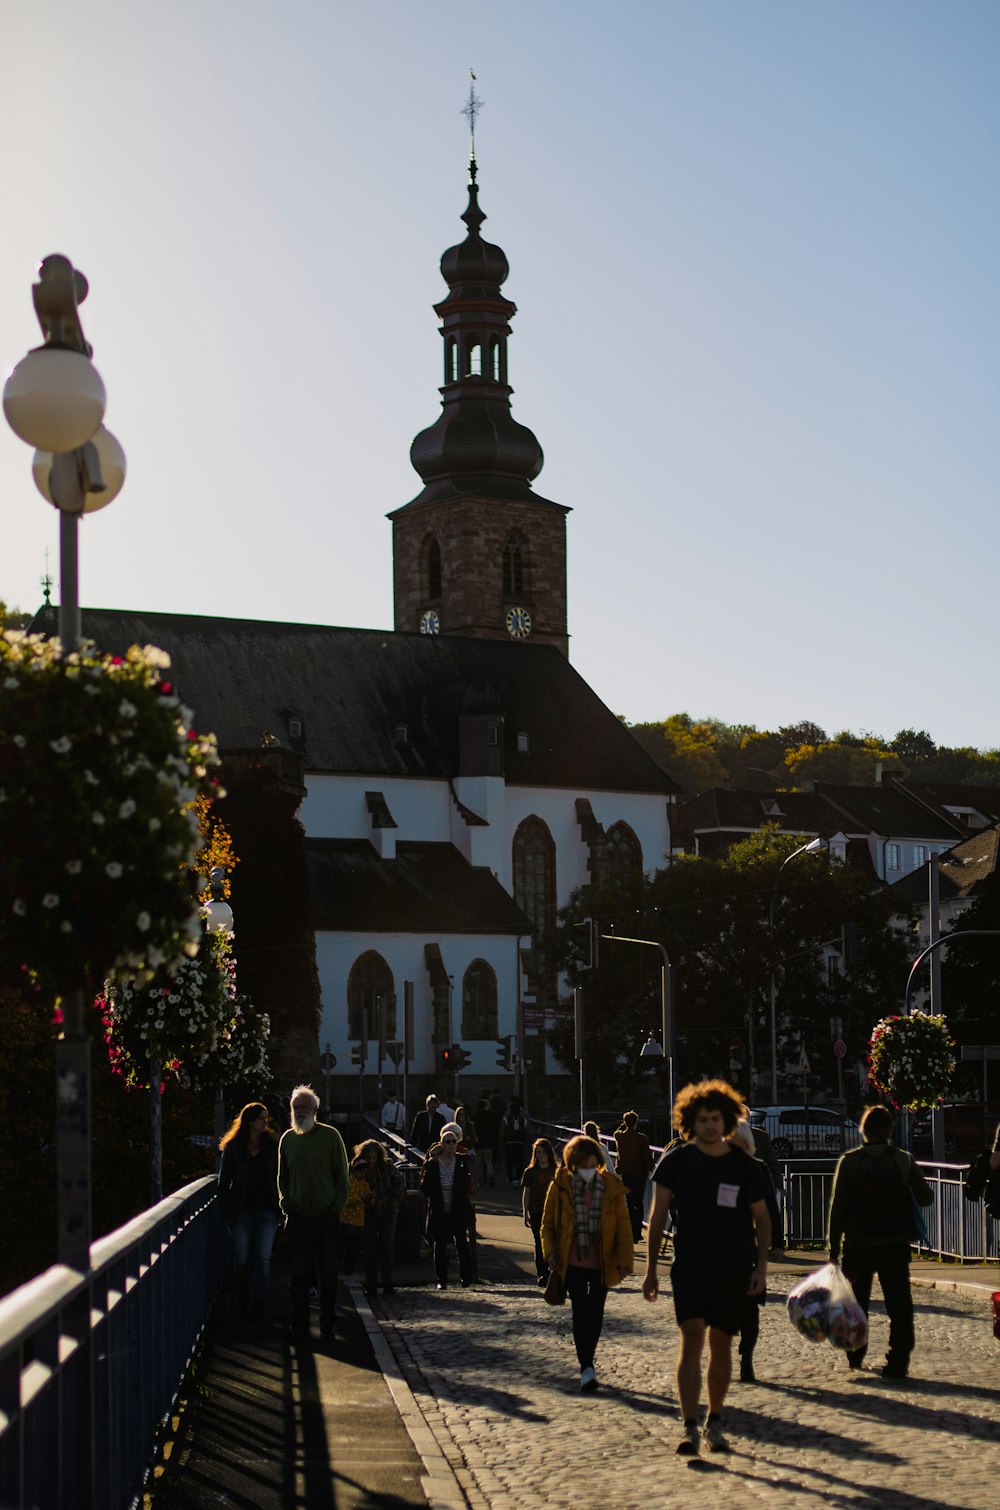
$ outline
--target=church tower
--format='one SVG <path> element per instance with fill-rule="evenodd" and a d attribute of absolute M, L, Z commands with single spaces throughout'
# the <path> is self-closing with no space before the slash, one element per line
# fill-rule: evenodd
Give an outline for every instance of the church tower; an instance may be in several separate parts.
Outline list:
<path fill-rule="evenodd" d="M 511 413 L 507 345 L 515 306 L 501 291 L 509 270 L 504 251 L 484 240 L 479 231 L 486 217 L 478 205 L 477 167 L 473 150 L 470 160 L 469 205 L 461 217 L 469 231 L 463 242 L 445 251 L 439 267 L 450 292 L 434 309 L 442 323 L 444 377 L 441 414 L 435 424 L 418 434 L 411 447 L 411 462 L 425 484 L 419 495 L 393 513 L 394 629 L 554 645 L 567 655 L 566 508 L 534 494 L 531 485 L 543 466 L 542 448 L 531 430 L 515 421 Z"/>

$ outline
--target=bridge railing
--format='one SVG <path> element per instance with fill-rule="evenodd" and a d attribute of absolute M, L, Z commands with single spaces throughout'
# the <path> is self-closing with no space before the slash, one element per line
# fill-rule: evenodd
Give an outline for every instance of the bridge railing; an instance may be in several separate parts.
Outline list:
<path fill-rule="evenodd" d="M 5 1510 L 125 1510 L 137 1502 L 152 1462 L 158 1429 L 172 1408 L 218 1292 L 223 1272 L 223 1239 L 214 1176 L 186 1186 L 91 1247 L 91 1270 L 86 1275 L 57 1264 L 0 1301 L 0 1505 Z"/>

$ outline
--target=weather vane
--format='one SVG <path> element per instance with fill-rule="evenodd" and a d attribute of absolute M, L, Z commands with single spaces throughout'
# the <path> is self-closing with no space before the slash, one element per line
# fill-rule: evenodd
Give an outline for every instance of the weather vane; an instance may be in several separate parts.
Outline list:
<path fill-rule="evenodd" d="M 51 592 L 53 585 L 53 579 L 49 572 L 49 551 L 46 546 L 45 555 L 45 572 L 40 581 L 43 590 L 45 606 L 50 606 Z"/>
<path fill-rule="evenodd" d="M 476 94 L 474 88 L 476 76 L 471 67 L 469 71 L 470 82 L 468 99 L 461 112 L 468 119 L 470 128 L 470 179 L 475 182 L 477 168 L 475 154 L 475 127 L 477 115 L 483 107 L 483 102 Z"/>

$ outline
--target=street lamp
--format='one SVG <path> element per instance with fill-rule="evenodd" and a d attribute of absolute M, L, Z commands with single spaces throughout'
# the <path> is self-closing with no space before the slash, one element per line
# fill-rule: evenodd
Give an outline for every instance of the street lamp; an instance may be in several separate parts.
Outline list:
<path fill-rule="evenodd" d="M 771 1105 L 777 1104 L 778 1094 L 777 1069 L 776 990 L 776 981 L 774 951 L 775 909 L 781 874 L 786 865 L 792 860 L 805 853 L 814 854 L 827 850 L 829 846 L 828 841 L 821 837 L 817 837 L 790 853 L 778 868 L 772 888 L 769 903 L 769 930 L 771 950 L 770 989 L 771 1086 Z"/>
<path fill-rule="evenodd" d="M 106 399 L 103 381 L 91 362 L 92 349 L 84 337 L 77 307 L 87 298 L 88 282 L 66 257 L 58 254 L 44 258 L 31 294 L 45 343 L 27 354 L 8 375 L 3 392 L 3 407 L 9 425 L 20 438 L 36 448 L 32 474 L 41 494 L 60 511 L 60 593 L 59 632 L 64 650 L 80 638 L 77 523 L 82 514 L 102 509 L 116 497 L 125 480 L 125 455 L 119 443 L 102 425 Z"/>
<path fill-rule="evenodd" d="M 59 634 L 64 655 L 80 638 L 77 537 L 79 515 L 105 506 L 119 493 L 125 478 L 125 456 L 118 442 L 102 425 L 106 400 L 104 383 L 91 361 L 92 349 L 83 336 L 78 307 L 88 295 L 88 281 L 64 255 L 51 255 L 42 260 L 32 296 L 44 343 L 27 354 L 8 375 L 3 392 L 3 412 L 16 435 L 34 448 L 33 479 L 45 498 L 60 511 L 60 589 Z M 86 1027 L 83 984 L 68 981 L 62 997 L 63 1031 L 56 1045 L 57 1097 L 57 1249 L 60 1262 L 84 1270 L 89 1267 L 91 1227 L 90 1042 Z"/>

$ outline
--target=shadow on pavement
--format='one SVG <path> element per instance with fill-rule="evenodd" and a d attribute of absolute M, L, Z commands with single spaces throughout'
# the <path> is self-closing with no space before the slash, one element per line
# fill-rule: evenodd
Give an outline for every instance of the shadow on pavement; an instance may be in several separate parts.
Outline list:
<path fill-rule="evenodd" d="M 758 1386 L 821 1404 L 832 1404 L 850 1413 L 868 1418 L 875 1417 L 890 1423 L 905 1420 L 909 1425 L 1000 1441 L 1000 1423 L 972 1416 L 965 1412 L 944 1409 L 938 1404 L 926 1407 L 917 1403 L 913 1396 L 922 1394 L 938 1401 L 943 1393 L 997 1400 L 999 1391 L 973 1385 L 949 1384 L 944 1386 L 928 1380 L 910 1379 L 899 1381 L 884 1380 L 878 1375 L 865 1372 L 856 1377 L 856 1386 L 874 1386 L 870 1392 L 855 1387 L 849 1391 L 791 1384 L 783 1381 L 757 1381 Z"/>
<path fill-rule="evenodd" d="M 846 1510 L 940 1510 L 941 1500 L 875 1486 L 868 1488 L 859 1485 L 853 1480 L 810 1466 L 799 1464 L 792 1466 L 757 1453 L 753 1459 L 755 1469 L 765 1465 L 775 1471 L 769 1482 L 774 1492 L 773 1510 L 780 1506 L 782 1494 L 812 1494 L 825 1505 L 839 1506 Z M 739 1458 L 747 1456 L 735 1450 L 725 1460 L 729 1475 L 744 1478 L 758 1490 L 761 1482 L 759 1472 L 747 1472 L 740 1467 Z M 807 1482 L 810 1478 L 819 1482 L 814 1485 Z"/>

